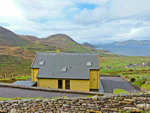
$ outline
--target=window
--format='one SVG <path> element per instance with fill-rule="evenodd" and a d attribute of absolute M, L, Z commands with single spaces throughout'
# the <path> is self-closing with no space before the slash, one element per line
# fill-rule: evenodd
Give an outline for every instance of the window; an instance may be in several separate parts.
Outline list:
<path fill-rule="evenodd" d="M 62 67 L 62 70 L 60 71 L 65 72 L 67 71 L 66 67 Z"/>
<path fill-rule="evenodd" d="M 44 65 L 44 61 L 42 61 L 38 64 L 40 65 Z"/>
<path fill-rule="evenodd" d="M 87 62 L 87 66 L 91 66 L 91 62 Z"/>

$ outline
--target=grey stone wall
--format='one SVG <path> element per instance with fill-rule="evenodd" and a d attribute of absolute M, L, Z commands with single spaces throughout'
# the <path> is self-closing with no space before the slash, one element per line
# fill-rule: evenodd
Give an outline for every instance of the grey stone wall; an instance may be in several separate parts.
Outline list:
<path fill-rule="evenodd" d="M 87 113 L 91 111 L 112 112 L 110 113 L 116 112 L 116 113 L 120 111 L 118 110 L 126 111 L 128 110 L 134 112 L 149 111 L 150 111 L 150 93 L 146 93 L 144 94 L 128 94 L 114 95 L 107 97 L 103 97 L 105 96 L 99 97 L 95 96 L 88 98 L 90 97 L 71 98 L 64 98 L 50 99 L 46 99 L 26 100 L 22 100 L 4 101 L 0 101 L 0 112 L 9 113 L 7 112 L 14 113 L 57 113 Z"/>

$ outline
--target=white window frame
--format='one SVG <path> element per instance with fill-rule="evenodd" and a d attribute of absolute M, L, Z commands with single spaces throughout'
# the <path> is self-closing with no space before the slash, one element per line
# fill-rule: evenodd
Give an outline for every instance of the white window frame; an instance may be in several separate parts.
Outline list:
<path fill-rule="evenodd" d="M 42 65 L 40 66 L 44 65 L 45 61 L 40 61 L 39 65 Z"/>
<path fill-rule="evenodd" d="M 92 62 L 87 62 L 87 66 L 91 67 L 92 66 Z"/>
<path fill-rule="evenodd" d="M 68 71 L 67 70 L 67 68 L 66 67 L 62 67 L 61 71 L 64 72 Z"/>

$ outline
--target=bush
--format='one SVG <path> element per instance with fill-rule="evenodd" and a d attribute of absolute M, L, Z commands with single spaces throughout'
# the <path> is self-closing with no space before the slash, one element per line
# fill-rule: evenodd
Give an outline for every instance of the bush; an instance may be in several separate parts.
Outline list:
<path fill-rule="evenodd" d="M 145 85 L 146 83 L 146 85 L 150 84 L 150 81 L 146 81 Z"/>
<path fill-rule="evenodd" d="M 127 79 L 128 77 L 126 74 L 125 78 Z"/>
<path fill-rule="evenodd" d="M 14 80 L 12 81 L 16 80 L 14 77 L 9 80 Z"/>
<path fill-rule="evenodd" d="M 14 97 L 16 98 L 12 98 L 12 100 L 21 100 L 21 98 L 19 97 Z"/>
<path fill-rule="evenodd" d="M 130 82 L 134 82 L 135 80 L 136 79 L 132 77 L 130 80 Z"/>
<path fill-rule="evenodd" d="M 146 80 L 147 82 L 149 78 L 147 75 L 144 75 L 140 77 L 137 81 L 141 83 L 141 84 L 145 84 Z"/>
<path fill-rule="evenodd" d="M 131 71 L 133 71 L 133 69 L 128 70 Z"/>

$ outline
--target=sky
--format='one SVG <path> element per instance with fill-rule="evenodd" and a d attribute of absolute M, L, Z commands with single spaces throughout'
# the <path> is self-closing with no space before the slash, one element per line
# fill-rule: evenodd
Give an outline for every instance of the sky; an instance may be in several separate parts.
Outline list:
<path fill-rule="evenodd" d="M 124 41 L 132 39 L 135 40 L 150 40 L 150 10 L 149 3 L 150 5 L 150 0 L 3 0 L 0 5 L 0 26 L 10 30 L 15 33 L 21 35 L 29 35 L 36 36 L 39 38 L 45 38 L 51 35 L 56 34 L 65 34 L 69 36 L 74 40 L 79 43 L 88 42 L 92 44 L 105 43 L 109 43 L 117 41 Z"/>

